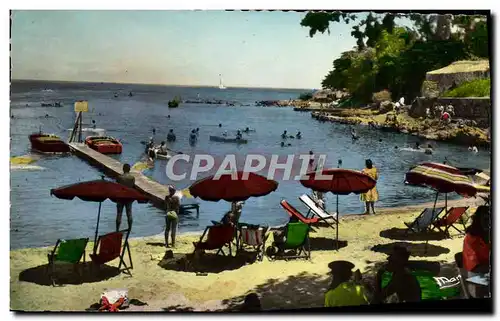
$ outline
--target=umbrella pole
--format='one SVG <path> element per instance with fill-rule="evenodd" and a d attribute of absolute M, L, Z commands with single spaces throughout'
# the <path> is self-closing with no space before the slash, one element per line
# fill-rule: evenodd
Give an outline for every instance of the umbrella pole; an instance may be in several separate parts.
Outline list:
<path fill-rule="evenodd" d="M 98 231 L 100 219 L 100 215 L 102 202 L 100 202 L 99 205 L 97 221 L 96 229 L 95 233 L 94 244 L 93 252 L 95 253 L 97 248 L 97 243 Z"/>
<path fill-rule="evenodd" d="M 336 195 L 336 211 L 337 215 L 336 222 L 336 248 L 337 252 L 339 250 L 338 233 L 339 216 L 338 201 L 338 195 Z"/>
<path fill-rule="evenodd" d="M 436 210 L 437 201 L 439 194 L 439 192 L 436 193 L 436 194 L 433 210 L 433 215 Z M 427 253 L 428 243 L 428 238 L 425 243 L 424 252 L 425 255 Z"/>

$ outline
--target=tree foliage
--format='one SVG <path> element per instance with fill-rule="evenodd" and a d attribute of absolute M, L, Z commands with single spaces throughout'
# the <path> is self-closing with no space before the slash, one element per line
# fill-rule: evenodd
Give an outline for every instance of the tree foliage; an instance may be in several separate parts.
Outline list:
<path fill-rule="evenodd" d="M 394 97 L 404 96 L 411 99 L 419 94 L 426 72 L 443 67 L 457 60 L 488 57 L 489 50 L 486 17 L 476 15 L 463 15 L 411 14 L 406 16 L 392 13 L 384 14 L 368 13 L 364 19 L 351 13 L 333 12 L 308 12 L 301 22 L 302 26 L 309 28 L 309 34 L 312 38 L 318 33 L 330 32 L 329 27 L 331 23 L 352 23 L 351 35 L 356 39 L 356 47 L 352 50 L 343 52 L 340 57 L 333 61 L 333 68 L 322 81 L 323 88 L 346 89 L 358 101 L 368 102 L 372 98 L 372 93 L 384 90 L 390 91 Z M 397 19 L 405 17 L 413 23 L 413 28 L 397 26 Z"/>

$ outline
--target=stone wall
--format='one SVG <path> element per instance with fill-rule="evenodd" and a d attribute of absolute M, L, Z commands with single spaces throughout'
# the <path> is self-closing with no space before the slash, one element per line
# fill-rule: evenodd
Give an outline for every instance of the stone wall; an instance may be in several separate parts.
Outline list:
<path fill-rule="evenodd" d="M 477 71 L 473 72 L 466 72 L 446 74 L 426 74 L 426 80 L 436 82 L 440 93 L 442 93 L 452 88 L 455 88 L 462 84 L 462 83 L 472 81 L 478 79 L 490 78 L 490 71 Z"/>
<path fill-rule="evenodd" d="M 426 117 L 426 108 L 432 108 L 434 106 L 444 105 L 443 106 L 453 105 L 455 114 L 453 118 L 460 118 L 474 120 L 477 122 L 480 127 L 488 127 L 491 114 L 491 102 L 489 97 L 482 98 L 446 98 L 442 97 L 436 98 L 426 98 L 420 97 L 415 100 L 412 105 L 409 112 L 410 116 L 417 118 L 420 117 Z"/>

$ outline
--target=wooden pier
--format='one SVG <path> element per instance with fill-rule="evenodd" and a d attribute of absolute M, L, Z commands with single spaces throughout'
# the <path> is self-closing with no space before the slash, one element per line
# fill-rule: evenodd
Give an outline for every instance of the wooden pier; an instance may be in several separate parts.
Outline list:
<path fill-rule="evenodd" d="M 107 175 L 113 178 L 117 177 L 123 173 L 123 164 L 112 158 L 96 151 L 90 148 L 83 143 L 68 143 L 73 153 L 82 159 L 101 170 Z M 140 172 L 131 169 L 131 173 L 135 178 L 135 187 L 148 196 L 153 204 L 158 207 L 163 208 L 165 197 L 169 194 L 168 187 L 148 178 Z M 181 210 L 189 211 L 191 209 L 197 209 L 197 217 L 199 214 L 199 204 L 187 204 L 182 206 Z"/>

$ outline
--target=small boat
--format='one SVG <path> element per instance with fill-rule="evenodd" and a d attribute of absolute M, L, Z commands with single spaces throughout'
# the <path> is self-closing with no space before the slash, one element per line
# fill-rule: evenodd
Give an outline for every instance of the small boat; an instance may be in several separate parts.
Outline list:
<path fill-rule="evenodd" d="M 35 133 L 29 136 L 29 139 L 31 144 L 31 148 L 36 151 L 44 153 L 66 153 L 70 152 L 70 148 L 68 144 L 61 140 L 58 136 L 50 134 L 44 134 L 40 132 L 39 133 Z"/>
<path fill-rule="evenodd" d="M 220 81 L 219 82 L 219 89 L 223 90 L 226 89 L 226 88 L 223 83 L 222 74 L 219 74 Z"/>
<path fill-rule="evenodd" d="M 105 129 L 99 128 L 85 127 L 87 128 L 82 128 L 82 132 L 89 134 L 99 135 L 100 136 L 104 136 L 105 132 Z M 73 128 L 69 128 L 68 131 L 73 131 Z"/>
<path fill-rule="evenodd" d="M 174 98 L 174 99 L 169 101 L 168 103 L 168 107 L 171 108 L 177 108 L 179 106 L 180 100 L 179 98 Z"/>
<path fill-rule="evenodd" d="M 159 148 L 154 148 L 151 150 L 153 150 L 155 154 L 155 158 L 160 159 L 165 159 L 167 160 L 171 158 L 173 156 L 167 152 L 168 153 L 160 153 Z"/>
<path fill-rule="evenodd" d="M 85 139 L 85 144 L 92 149 L 97 151 L 103 154 L 122 154 L 122 144 L 116 139 L 112 137 L 108 136 L 90 136 Z"/>
<path fill-rule="evenodd" d="M 211 136 L 209 137 L 210 141 L 222 142 L 235 143 L 242 144 L 246 144 L 248 141 L 245 139 L 231 138 L 216 136 Z"/>

